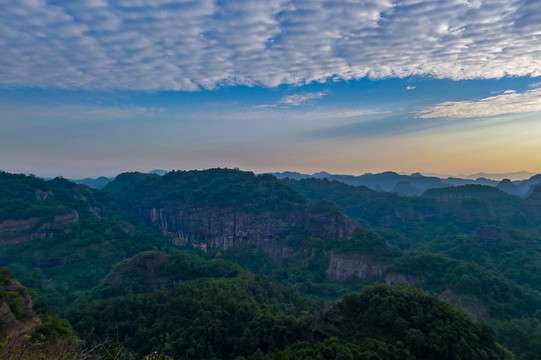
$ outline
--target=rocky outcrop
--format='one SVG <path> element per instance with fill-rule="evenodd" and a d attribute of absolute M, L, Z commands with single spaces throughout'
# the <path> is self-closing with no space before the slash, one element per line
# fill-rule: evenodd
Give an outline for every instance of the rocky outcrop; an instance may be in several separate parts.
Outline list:
<path fill-rule="evenodd" d="M 77 211 L 74 210 L 66 214 L 60 215 L 56 215 L 52 221 L 43 223 L 38 229 L 31 234 L 31 239 L 40 238 L 49 238 L 53 237 L 57 233 L 68 233 L 72 231 L 74 227 L 78 225 L 79 219 Z"/>
<path fill-rule="evenodd" d="M 471 317 L 475 319 L 490 320 L 490 313 L 489 308 L 473 295 L 456 294 L 450 289 L 448 289 L 439 294 L 439 298 L 446 301 L 451 304 L 463 310 Z"/>
<path fill-rule="evenodd" d="M 24 335 L 31 334 L 40 324 L 39 319 L 34 315 L 32 301 L 26 289 L 15 280 L 10 280 L 0 291 L 3 295 L 0 301 L 0 313 L 1 335 L 15 339 L 22 337 Z"/>
<path fill-rule="evenodd" d="M 385 283 L 389 285 L 417 285 L 423 282 L 423 277 L 405 273 L 387 272 L 388 267 L 388 263 L 374 261 L 367 256 L 362 254 L 337 254 L 331 253 L 330 256 L 329 266 L 326 271 L 326 275 L 327 279 L 335 281 L 345 281 L 353 278 L 362 279 L 384 279 Z"/>
<path fill-rule="evenodd" d="M 0 224 L 0 239 L 1 243 L 6 244 L 15 244 L 28 241 L 32 238 L 33 231 L 40 220 L 39 216 L 34 218 L 23 220 L 7 220 L 1 223 Z"/>
<path fill-rule="evenodd" d="M 396 285 L 400 284 L 405 285 L 415 285 L 419 284 L 423 281 L 422 277 L 403 273 L 389 273 L 385 275 L 385 283 L 389 285 Z"/>
<path fill-rule="evenodd" d="M 76 225 L 77 227 L 79 220 L 78 213 L 74 210 L 68 213 L 54 216 L 53 221 L 42 221 L 42 218 L 36 217 L 23 220 L 7 220 L 1 223 L 0 224 L 0 243 L 7 244 L 15 244 L 22 243 L 39 238 L 48 238 L 52 237 L 57 233 L 64 233 L 71 232 Z"/>
<path fill-rule="evenodd" d="M 35 192 L 35 196 L 37 200 L 42 201 L 46 201 L 52 194 L 52 192 L 50 191 L 45 191 L 38 189 Z"/>
<path fill-rule="evenodd" d="M 330 259 L 329 266 L 326 271 L 326 275 L 329 280 L 338 281 L 344 281 L 354 277 L 359 279 L 376 278 L 382 278 L 386 268 L 386 264 L 379 263 L 372 261 L 366 256 L 359 254 L 338 254 L 330 253 Z"/>
<path fill-rule="evenodd" d="M 204 250 L 208 248 L 216 248 L 225 249 L 244 244 L 252 244 L 264 251 L 269 257 L 278 262 L 294 254 L 294 249 L 280 242 L 280 237 L 294 229 L 303 229 L 308 236 L 318 239 L 333 238 L 349 238 L 353 235 L 354 226 L 350 219 L 342 214 L 330 217 L 322 214 L 305 212 L 279 213 L 266 212 L 256 213 L 240 212 L 230 208 L 208 208 L 197 207 L 180 210 L 169 208 L 153 208 L 140 210 L 143 216 L 159 226 L 165 236 L 173 243 L 177 245 L 191 244 Z"/>

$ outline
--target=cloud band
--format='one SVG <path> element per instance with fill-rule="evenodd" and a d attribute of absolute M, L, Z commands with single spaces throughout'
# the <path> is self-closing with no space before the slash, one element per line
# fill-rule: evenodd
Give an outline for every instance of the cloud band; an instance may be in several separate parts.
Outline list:
<path fill-rule="evenodd" d="M 186 90 L 208 89 L 231 85 L 259 85 L 272 87 L 284 84 L 300 84 L 331 79 L 402 77 L 418 75 L 455 79 L 496 78 L 507 76 L 541 76 L 541 2 L 516 0 L 360 0 L 223 0 L 60 0 L 52 2 L 41 0 L 0 1 L 0 86 L 83 89 Z"/>

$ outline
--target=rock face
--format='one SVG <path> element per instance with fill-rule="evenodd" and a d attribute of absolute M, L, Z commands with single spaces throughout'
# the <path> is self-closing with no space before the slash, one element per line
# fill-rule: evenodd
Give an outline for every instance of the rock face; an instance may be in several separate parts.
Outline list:
<path fill-rule="evenodd" d="M 24 242 L 30 240 L 32 236 L 33 231 L 38 222 L 39 222 L 40 218 L 37 217 L 24 220 L 7 220 L 1 223 L 0 224 L 0 238 L 2 243 L 7 244 L 14 244 Z"/>
<path fill-rule="evenodd" d="M 62 233 L 71 232 L 74 227 L 78 225 L 79 219 L 77 211 L 72 210 L 68 213 L 54 216 L 53 220 L 49 221 L 42 221 L 42 219 L 38 217 L 22 220 L 7 220 L 1 223 L 0 224 L 0 243 L 7 244 L 14 244 L 21 243 L 38 238 L 48 238 L 53 237 L 55 233 Z"/>
<path fill-rule="evenodd" d="M 331 253 L 329 266 L 326 272 L 326 275 L 329 280 L 340 281 L 344 281 L 354 277 L 361 279 L 372 278 L 382 278 L 386 267 L 384 264 L 374 262 L 370 260 L 365 256 L 358 254 L 337 254 Z"/>
<path fill-rule="evenodd" d="M 422 282 L 423 280 L 421 277 L 408 274 L 400 273 L 388 273 L 385 277 L 385 283 L 389 285 L 396 285 L 400 284 L 405 285 L 416 285 Z"/>
<path fill-rule="evenodd" d="M 412 275 L 406 273 L 388 272 L 388 263 L 373 261 L 368 256 L 354 253 L 340 254 L 330 253 L 330 259 L 329 266 L 326 271 L 326 275 L 327 279 L 335 281 L 346 281 L 351 278 L 364 279 L 384 279 L 385 283 L 389 285 L 395 285 L 399 284 L 406 285 L 417 285 L 423 282 L 423 277 Z"/>
<path fill-rule="evenodd" d="M 3 295 L 0 301 L 0 324 L 2 324 L 0 335 L 7 336 L 15 339 L 27 334 L 31 334 L 40 323 L 38 318 L 34 315 L 32 307 L 32 301 L 26 289 L 15 280 L 9 280 L 0 291 Z M 18 301 L 9 300 L 14 298 Z"/>
<path fill-rule="evenodd" d="M 458 295 L 454 293 L 451 289 L 447 289 L 439 294 L 439 298 L 446 301 L 455 306 L 463 310 L 471 317 L 475 319 L 481 319 L 486 321 L 490 320 L 490 313 L 489 308 L 485 305 L 478 299 L 474 296 L 470 295 Z"/>
<path fill-rule="evenodd" d="M 250 244 L 254 245 L 262 250 L 275 261 L 279 261 L 293 255 L 295 250 L 290 247 L 278 242 L 280 236 L 295 229 L 303 229 L 308 236 L 319 239 L 330 238 L 349 238 L 353 235 L 354 226 L 350 219 L 342 214 L 330 217 L 322 214 L 305 212 L 297 212 L 282 214 L 269 212 L 255 213 L 240 212 L 230 208 L 209 208 L 196 207 L 188 209 L 178 210 L 172 208 L 154 208 L 141 210 L 141 215 L 159 226 L 165 236 L 173 243 L 177 245 L 183 245 L 190 244 L 203 250 L 210 248 L 226 249 L 243 244 Z"/>

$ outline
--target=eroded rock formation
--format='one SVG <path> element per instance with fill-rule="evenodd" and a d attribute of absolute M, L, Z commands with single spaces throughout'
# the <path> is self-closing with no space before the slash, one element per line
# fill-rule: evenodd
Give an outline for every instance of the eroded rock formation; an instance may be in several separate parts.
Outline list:
<path fill-rule="evenodd" d="M 322 214 L 306 212 L 278 213 L 267 212 L 257 213 L 240 212 L 230 208 L 209 208 L 195 207 L 187 209 L 178 210 L 171 208 L 153 208 L 140 210 L 143 216 L 159 226 L 165 236 L 173 243 L 177 245 L 183 245 L 190 244 L 203 250 L 210 248 L 226 249 L 244 244 L 252 244 L 264 251 L 273 260 L 278 262 L 294 255 L 295 250 L 286 244 L 281 243 L 279 239 L 295 229 L 302 229 L 306 235 L 316 239 L 351 238 L 354 228 L 352 221 L 346 216 L 342 214 L 330 217 Z"/>
<path fill-rule="evenodd" d="M 21 220 L 6 220 L 0 223 L 0 243 L 7 244 L 12 244 L 23 243 L 38 238 L 47 238 L 52 237 L 57 233 L 64 233 L 71 232 L 75 226 L 78 226 L 79 218 L 77 211 L 73 210 L 65 214 L 57 215 L 50 221 L 45 221 L 41 218 L 37 217 Z"/>

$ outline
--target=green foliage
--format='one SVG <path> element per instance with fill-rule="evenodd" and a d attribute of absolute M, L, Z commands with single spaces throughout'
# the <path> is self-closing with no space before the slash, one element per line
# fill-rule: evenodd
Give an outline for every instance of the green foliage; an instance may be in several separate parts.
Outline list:
<path fill-rule="evenodd" d="M 534 316 L 514 319 L 508 322 L 496 322 L 493 324 L 499 339 L 502 339 L 508 349 L 517 354 L 519 354 L 526 359 L 537 360 L 541 359 L 541 311 L 538 311 Z"/>
<path fill-rule="evenodd" d="M 0 171 L 0 223 L 6 220 L 17 220 L 26 219 L 48 215 L 53 215 L 55 212 L 54 206 L 52 206 L 45 201 L 40 201 L 37 194 L 40 192 L 45 192 L 49 191 L 49 187 L 45 181 L 34 176 L 27 176 L 23 174 L 11 174 Z"/>
<path fill-rule="evenodd" d="M 0 304 L 4 303 L 8 305 L 12 314 L 14 315 L 17 320 L 24 321 L 30 319 L 32 316 L 32 310 L 26 305 L 30 299 L 30 292 L 15 280 L 11 271 L 7 268 L 0 267 Z M 0 330 L 3 331 L 6 324 L 0 324 Z"/>
<path fill-rule="evenodd" d="M 25 320 L 29 318 L 30 314 L 25 305 L 25 301 L 23 295 L 18 291 L 5 291 L 0 295 L 1 299 L 7 303 L 15 317 L 19 320 Z"/>
<path fill-rule="evenodd" d="M 472 294 L 484 305 L 489 308 L 491 317 L 508 319 L 514 317 L 520 317 L 528 314 L 532 314 L 538 309 L 541 302 L 541 294 L 517 285 L 500 275 L 482 268 L 474 264 L 453 260 L 444 256 L 427 253 L 419 253 L 411 252 L 396 260 L 387 271 L 394 272 L 405 272 L 412 275 L 416 275 L 423 279 L 422 287 L 430 291 L 441 292 L 449 288 L 458 294 Z"/>
<path fill-rule="evenodd" d="M 375 285 L 365 288 L 361 293 L 347 295 L 328 310 L 324 317 L 336 311 L 343 317 L 344 321 L 339 327 L 339 332 L 348 340 L 359 340 L 367 338 L 374 338 L 391 344 L 401 342 L 406 350 L 419 359 L 436 359 L 440 360 L 449 359 L 506 359 L 511 357 L 495 343 L 493 334 L 488 327 L 474 323 L 463 313 L 454 309 L 447 303 L 414 287 Z"/>
<path fill-rule="evenodd" d="M 268 211 L 287 212 L 302 209 L 307 200 L 302 195 L 280 182 L 272 176 L 268 175 L 255 176 L 252 172 L 218 168 L 201 171 L 172 171 L 162 176 L 152 174 L 126 173 L 118 175 L 115 180 L 107 185 L 104 190 L 113 195 L 123 203 L 128 203 L 133 207 L 164 207 L 173 206 L 177 208 L 198 207 L 210 207 L 233 208 L 248 212 L 257 212 Z"/>
<path fill-rule="evenodd" d="M 121 343 L 141 356 L 155 351 L 164 352 L 176 358 L 203 359 L 233 359 L 238 356 L 251 354 L 258 349 L 265 351 L 276 351 L 291 343 L 300 336 L 303 322 L 303 314 L 314 309 L 314 304 L 293 291 L 284 287 L 253 276 L 244 275 L 240 277 L 228 279 L 199 279 L 187 282 L 169 290 L 162 290 L 135 296 L 128 296 L 79 304 L 68 312 L 68 317 L 80 335 L 90 341 L 105 338 L 112 335 L 117 327 Z"/>
<path fill-rule="evenodd" d="M 30 291 L 18 283 L 13 277 L 10 270 L 6 268 L 0 268 L 0 304 L 5 301 L 17 320 L 25 322 L 26 328 L 22 328 L 20 323 L 14 322 L 6 323 L 0 316 L 0 321 L 4 325 L 0 332 L 0 358 L 7 360 L 21 360 L 56 359 L 60 360 L 75 359 L 83 359 L 76 356 L 75 350 L 77 346 L 77 340 L 67 320 L 48 314 L 43 307 L 39 315 L 39 323 L 36 319 L 36 314 L 30 306 L 29 299 Z"/>
<path fill-rule="evenodd" d="M 211 251 L 208 255 L 214 256 L 218 255 L 241 266 L 244 269 L 251 271 L 256 274 L 265 275 L 272 278 L 271 274 L 278 272 L 283 268 L 280 265 L 274 262 L 259 249 L 253 246 L 245 245 L 232 249 Z"/>
<path fill-rule="evenodd" d="M 124 258 L 132 256 L 142 250 L 166 247 L 164 243 L 150 236 L 126 233 L 120 229 L 110 229 L 103 233 L 99 233 L 82 230 L 76 230 L 69 234 L 64 234 L 48 239 L 40 239 L 40 241 L 33 241 L 7 249 L 3 258 L 13 269 L 22 282 L 38 290 L 41 299 L 53 306 L 63 305 L 72 301 L 77 297 L 77 291 L 88 290 L 96 285 L 103 279 L 116 263 Z"/>
<path fill-rule="evenodd" d="M 127 213 L 119 209 L 113 200 L 107 194 L 58 178 L 47 182 L 31 176 L 0 173 L 0 181 L 11 191 L 4 193 L 7 200 L 16 202 L 27 201 L 37 208 L 36 213 L 23 213 L 23 217 L 36 216 L 40 219 L 35 228 L 45 225 L 47 230 L 36 235 L 30 232 L 37 230 L 31 228 L 29 233 L 21 233 L 25 240 L 4 245 L 0 250 L 0 263 L 10 267 L 22 283 L 39 291 L 40 298 L 52 306 L 62 306 L 72 301 L 78 296 L 77 292 L 90 289 L 100 282 L 116 263 L 141 251 L 167 248 L 158 231 L 145 225 L 141 221 L 135 220 L 131 223 L 126 221 Z M 56 223 L 55 216 L 75 212 L 77 223 L 68 227 L 60 223 Z M 17 220 L 19 215 L 5 204 L 0 204 L 0 212 L 4 212 L 9 219 Z"/>
<path fill-rule="evenodd" d="M 263 360 L 312 360 L 316 359 L 321 360 L 362 360 L 366 359 L 381 360 L 414 360 L 415 358 L 405 349 L 401 343 L 391 344 L 369 338 L 365 339 L 361 342 L 350 342 L 333 337 L 331 337 L 312 346 L 288 349 L 277 353 L 273 353 L 265 355 Z M 257 355 L 247 356 L 247 360 L 254 360 L 258 359 Z"/>
<path fill-rule="evenodd" d="M 340 338 L 307 345 L 306 311 L 313 311 L 312 304 L 292 291 L 296 290 L 331 300 L 352 290 L 358 290 L 375 279 L 350 279 L 342 283 L 327 281 L 330 254 L 357 254 L 385 268 L 384 275 L 394 272 L 417 278 L 421 287 L 434 292 L 446 291 L 459 298 L 473 299 L 486 310 L 498 330 L 498 337 L 518 352 L 531 357 L 536 346 L 537 311 L 541 302 L 539 292 L 541 262 L 541 212 L 535 199 L 522 200 L 484 187 L 462 187 L 438 190 L 423 197 L 404 197 L 325 180 L 279 181 L 272 176 L 225 169 L 212 169 L 203 171 L 175 171 L 163 176 L 134 173 L 120 174 L 103 192 L 74 184 L 62 178 L 46 181 L 30 176 L 0 173 L 0 221 L 37 219 L 34 231 L 43 226 L 48 230 L 19 243 L 7 244 L 0 249 L 0 264 L 9 265 L 25 285 L 35 287 L 40 294 L 37 303 L 47 302 L 54 311 L 78 301 L 69 311 L 78 331 L 91 341 L 114 337 L 117 325 L 122 343 L 142 356 L 156 350 L 182 358 L 233 358 L 237 355 L 282 358 L 346 358 L 369 357 L 386 359 L 399 354 L 404 358 L 416 353 L 416 341 L 426 343 L 431 335 L 412 320 L 402 319 L 414 325 L 392 339 L 366 334 L 360 339 Z M 287 230 L 272 239 L 277 245 L 292 248 L 291 257 L 271 259 L 252 246 L 215 250 L 197 255 L 170 249 L 158 229 L 143 223 L 139 215 L 150 207 L 184 209 L 195 207 L 219 208 L 252 213 L 270 212 L 291 216 L 291 212 L 309 214 L 316 223 L 323 218 L 343 216 L 341 208 L 361 227 L 351 239 L 322 240 L 309 237 L 302 225 Z M 480 325 L 475 331 L 464 323 L 450 325 L 442 320 L 452 332 L 465 325 L 464 340 L 472 349 L 481 343 L 476 336 L 490 333 Z M 56 217 L 74 212 L 78 213 L 78 224 L 68 230 L 53 227 Z M 2 295 L 22 320 L 21 294 L 9 288 Z M 62 322 L 48 321 L 44 333 L 62 333 Z M 286 285 L 288 289 L 248 275 L 246 269 Z M 415 301 L 386 299 L 381 295 L 381 301 L 396 308 Z M 0 282 L 9 281 L 10 273 L 0 268 Z M 458 337 L 438 337 L 436 341 L 461 341 Z M 437 314 L 449 315 L 437 306 Z M 530 330 L 521 332 L 517 330 L 520 325 Z M 489 349 L 499 356 L 498 347 Z M 412 315 L 428 321 L 423 314 Z M 397 319 L 397 329 L 405 324 Z M 392 315 L 394 310 L 379 309 Z"/>
<path fill-rule="evenodd" d="M 476 184 L 466 184 L 468 185 L 455 186 L 440 188 L 432 188 L 427 190 L 424 195 L 431 197 L 438 197 L 449 194 L 456 195 L 460 195 L 467 194 L 474 195 L 487 198 L 491 198 L 503 196 L 511 196 L 502 192 L 498 189 L 496 187 Z"/>
<path fill-rule="evenodd" d="M 21 340 L 5 339 L 0 342 L 0 358 L 3 360 L 42 360 L 46 359 L 63 360 L 102 360 L 102 358 L 91 356 L 81 356 L 77 351 L 77 345 L 74 339 L 55 339 L 48 341 L 40 341 L 30 338 L 26 338 Z"/>
<path fill-rule="evenodd" d="M 218 258 L 205 260 L 200 256 L 176 249 L 171 249 L 167 252 L 155 251 L 142 252 L 131 258 L 118 263 L 107 276 L 103 283 L 85 295 L 85 299 L 102 299 L 112 297 L 143 293 L 162 288 L 170 288 L 180 283 L 198 278 L 209 278 L 234 277 L 240 274 L 243 270 L 237 265 L 224 259 Z"/>
<path fill-rule="evenodd" d="M 35 199 L 35 190 L 47 191 L 48 187 L 43 180 L 33 175 L 28 176 L 23 174 L 11 174 L 6 172 L 0 171 L 0 198 L 5 199 L 20 199 L 31 200 Z"/>
<path fill-rule="evenodd" d="M 74 336 L 71 326 L 66 319 L 62 319 L 57 316 L 52 316 L 47 313 L 39 314 L 39 317 L 41 324 L 36 330 L 32 336 L 33 340 L 45 341 L 49 341 L 55 339 L 66 338 L 70 338 Z"/>
<path fill-rule="evenodd" d="M 541 242 L 535 232 L 514 229 L 494 226 L 480 226 L 474 234 L 450 235 L 443 237 L 438 241 L 419 247 L 432 252 L 444 254 L 453 258 L 475 263 L 487 269 L 491 269 L 516 282 L 541 292 Z"/>
<path fill-rule="evenodd" d="M 392 244 L 404 248 L 415 246 L 421 243 L 430 242 L 439 236 L 451 234 L 472 233 L 481 225 L 496 224 L 534 228 L 538 225 L 534 222 L 528 222 L 523 210 L 526 205 L 524 200 L 501 192 L 495 188 L 477 185 L 455 187 L 429 190 L 424 197 L 406 197 L 391 193 L 377 192 L 362 186 L 351 186 L 335 181 L 315 179 L 306 179 L 298 181 L 286 179 L 281 181 L 313 201 L 326 199 L 334 202 L 344 209 L 345 213 L 355 221 L 382 234 Z M 451 200 L 441 201 L 446 194 Z"/>
<path fill-rule="evenodd" d="M 374 232 L 359 228 L 355 232 L 351 239 L 335 239 L 323 242 L 319 246 L 335 253 L 347 253 L 362 254 L 375 261 L 389 262 L 394 258 L 399 257 L 402 253 L 399 249 L 391 245 L 379 235 Z"/>
<path fill-rule="evenodd" d="M 295 289 L 305 294 L 312 295 L 327 300 L 333 300 L 349 291 L 361 289 L 367 282 L 352 279 L 352 280 L 344 283 L 329 281 L 326 277 L 325 273 L 329 265 L 328 245 L 327 241 L 318 241 L 314 242 L 306 242 L 303 246 L 313 246 L 295 256 L 285 259 L 280 263 L 275 263 L 266 255 L 261 250 L 249 245 L 234 248 L 219 252 L 220 256 L 238 264 L 243 268 L 251 271 L 256 274 L 261 275 Z"/>
<path fill-rule="evenodd" d="M 332 218 L 336 217 L 342 214 L 343 212 L 341 208 L 331 201 L 327 200 L 319 200 L 310 204 L 308 208 L 309 212 L 315 213 L 327 216 L 327 217 Z"/>

